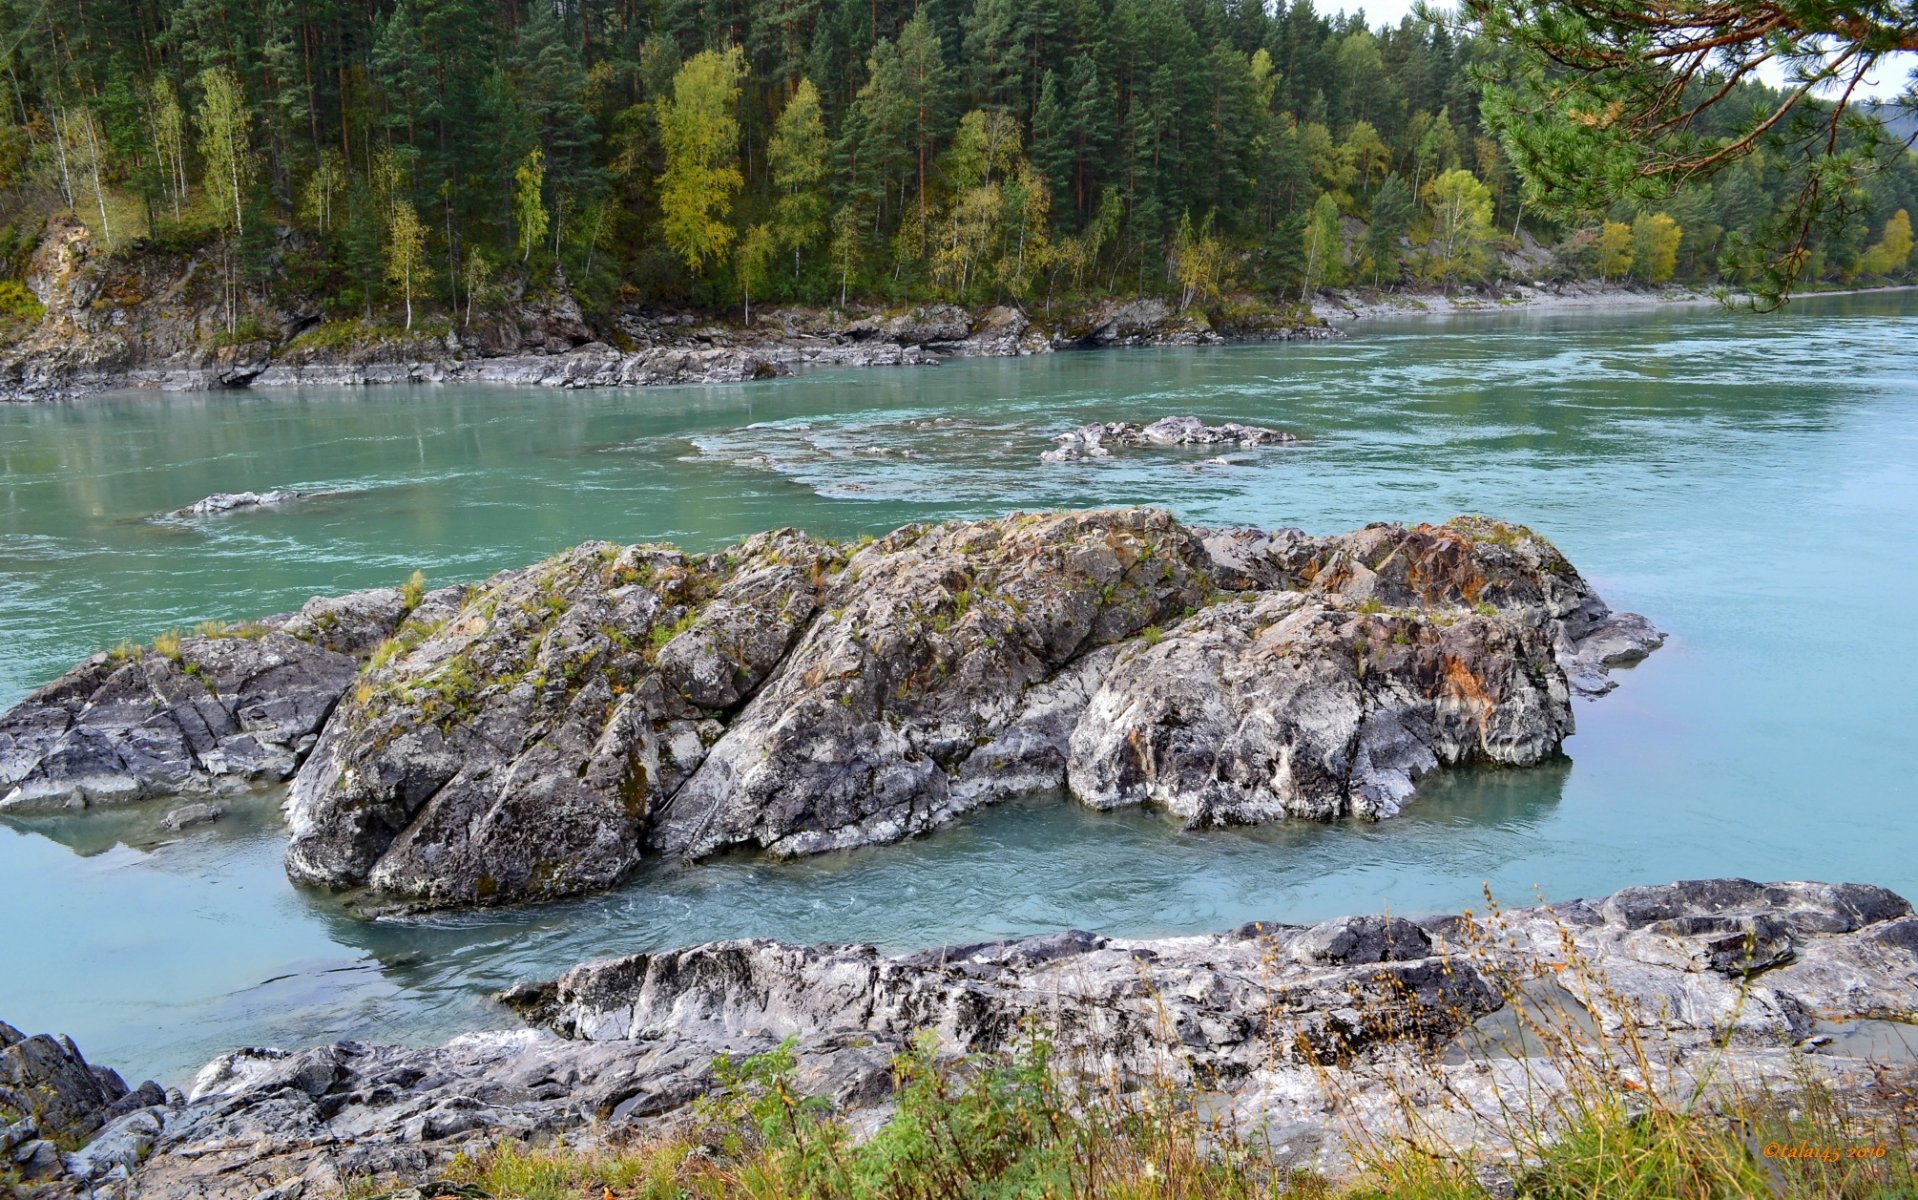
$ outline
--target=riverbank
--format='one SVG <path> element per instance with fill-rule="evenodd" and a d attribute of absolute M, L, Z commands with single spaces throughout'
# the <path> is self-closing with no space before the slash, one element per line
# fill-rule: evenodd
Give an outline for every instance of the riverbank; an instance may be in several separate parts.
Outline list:
<path fill-rule="evenodd" d="M 1269 917 L 1307 923 L 1350 911 L 1455 912 L 1486 878 L 1507 897 L 1601 895 L 1631 881 L 1714 875 L 1874 879 L 1914 896 L 1906 813 L 1884 803 L 1899 781 L 1899 656 L 1875 653 L 1918 564 L 1883 552 L 1885 530 L 1911 527 L 1908 357 L 1912 296 L 1833 299 L 1765 320 L 1740 320 L 1706 306 L 1601 319 L 1464 318 L 1343 345 L 965 360 L 924 371 L 820 372 L 766 386 L 635 395 L 446 387 L 150 397 L 0 411 L 11 493 L 0 665 L 8 705 L 104 646 L 300 606 L 308 597 L 399 584 L 421 567 L 429 587 L 475 582 L 588 539 L 670 539 L 707 554 L 753 530 L 793 525 L 849 544 L 912 521 L 1158 500 L 1194 524 L 1296 525 L 1326 535 L 1384 517 L 1412 524 L 1468 508 L 1521 517 L 1557 542 L 1610 603 L 1651 616 L 1675 638 L 1578 715 L 1564 758 L 1521 770 L 1466 768 L 1430 774 L 1399 818 L 1379 824 L 1292 822 L 1185 833 L 1151 811 L 1098 812 L 1061 800 L 993 805 L 914 842 L 788 862 L 725 855 L 691 869 L 656 861 L 619 890 L 565 904 L 404 921 L 359 922 L 285 879 L 276 798 L 175 835 L 159 826 L 170 805 L 0 822 L 0 898 L 23 969 L 0 983 L 0 1015 L 18 1025 L 67 1031 L 101 1060 L 174 1082 L 233 1045 L 302 1045 L 313 1036 L 428 1045 L 496 1023 L 484 993 L 591 958 L 753 935 L 803 944 L 873 940 L 889 952 L 1078 928 L 1126 938 L 1198 933 Z M 1212 448 L 1125 449 L 1106 462 L 1040 464 L 1054 432 L 1168 411 L 1297 431 L 1305 440 L 1207 465 Z M 230 515 L 155 520 L 214 491 L 286 487 L 348 491 Z M 1780 545 L 1798 569 L 1777 575 Z"/>
<path fill-rule="evenodd" d="M 1249 299 L 1186 309 L 1154 296 L 1106 298 L 1087 304 L 969 309 L 951 305 L 762 308 L 747 324 L 713 314 L 629 306 L 590 320 L 560 278 L 531 289 L 523 281 L 494 308 L 424 317 L 413 327 L 325 317 L 311 299 L 226 290 L 206 250 L 180 254 L 141 249 L 99 254 L 85 225 L 55 218 L 29 262 L 25 285 L 42 311 L 30 325 L 0 327 L 12 340 L 0 346 L 0 401 L 58 400 L 119 389 L 198 390 L 250 387 L 457 383 L 582 388 L 737 382 L 778 377 L 801 367 L 930 365 L 954 357 L 1003 357 L 1112 346 L 1178 346 L 1336 337 L 1336 333 L 1301 308 Z"/>
<path fill-rule="evenodd" d="M 1079 933 L 885 956 L 868 947 L 739 941 L 585 964 L 552 981 L 518 984 L 500 998 L 526 1022 L 522 1032 L 466 1036 L 433 1050 L 345 1042 L 292 1051 L 241 1049 L 206 1065 L 188 1090 L 131 1089 L 69 1045 L 0 1027 L 0 1100 L 14 1109 L 0 1133 L 20 1182 L 49 1196 L 315 1199 L 485 1174 L 518 1154 L 590 1174 L 663 1145 L 678 1147 L 678 1167 L 740 1165 L 809 1137 L 848 1164 L 889 1146 L 911 1157 L 912 1123 L 933 1120 L 1001 1144 L 1023 1125 L 998 1106 L 1048 1105 L 1064 1123 L 1124 1114 L 1179 1138 L 1144 1139 L 1147 1169 L 1346 1180 L 1418 1160 L 1462 1172 L 1452 1195 L 1509 1195 L 1513 1181 L 1582 1153 L 1580 1134 L 1614 1135 L 1668 1118 L 1739 1147 L 1736 1117 L 1772 1103 L 1772 1138 L 1806 1139 L 1910 1179 L 1912 1149 L 1896 1134 L 1913 1104 L 1911 1022 L 1918 1011 L 1918 919 L 1904 899 L 1873 886 L 1723 879 L 1638 888 L 1556 906 L 1431 918 L 1352 916 L 1305 927 L 1263 922 L 1208 936 L 1138 941 Z M 1711 1167 L 1760 1181 L 1804 1171 L 1757 1146 Z M 626 1196 L 635 1180 L 623 1174 L 596 1180 Z M 804 1190 L 837 1196 L 822 1177 Z"/>
<path fill-rule="evenodd" d="M 1322 291 L 1303 304 L 1241 294 L 1183 308 L 1154 295 L 971 309 L 948 305 L 763 308 L 747 324 L 719 314 L 630 307 L 590 320 L 560 279 L 533 290 L 523 285 L 491 309 L 423 317 L 414 328 L 325 317 L 309 299 L 227 293 L 205 251 L 183 254 L 128 250 L 99 255 L 85 225 L 56 219 L 30 261 L 25 285 L 43 311 L 30 326 L 0 327 L 0 402 L 55 401 L 120 389 L 192 390 L 459 383 L 558 388 L 592 388 L 740 382 L 780 377 L 799 369 L 856 366 L 927 366 L 954 358 L 1019 356 L 1111 347 L 1210 345 L 1337 338 L 1342 324 L 1365 319 L 1510 311 L 1604 311 L 1653 305 L 1715 303 L 1716 295 L 1696 289 L 1582 282 L 1546 286 L 1521 283 L 1448 292 L 1351 289 Z"/>
<path fill-rule="evenodd" d="M 1679 285 L 1649 286 L 1626 282 L 1574 281 L 1550 286 L 1516 282 L 1498 288 L 1465 289 L 1450 293 L 1354 288 L 1328 289 L 1315 296 L 1310 310 L 1316 318 L 1331 325 L 1373 320 L 1418 317 L 1465 317 L 1509 312 L 1562 313 L 1603 313 L 1672 306 L 1736 304 L 1743 298 L 1708 289 Z M 1849 296 L 1898 293 L 1918 290 L 1908 284 L 1875 288 L 1803 290 L 1793 295 L 1793 302 Z"/>

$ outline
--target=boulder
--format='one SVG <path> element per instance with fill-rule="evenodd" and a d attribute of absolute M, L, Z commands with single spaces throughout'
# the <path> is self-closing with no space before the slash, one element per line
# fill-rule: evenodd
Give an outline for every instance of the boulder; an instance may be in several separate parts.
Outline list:
<path fill-rule="evenodd" d="M 250 491 L 234 493 L 216 493 L 175 511 L 176 516 L 202 516 L 223 514 L 241 510 L 278 506 L 300 500 L 306 494 L 296 489 L 277 489 L 261 493 Z"/>

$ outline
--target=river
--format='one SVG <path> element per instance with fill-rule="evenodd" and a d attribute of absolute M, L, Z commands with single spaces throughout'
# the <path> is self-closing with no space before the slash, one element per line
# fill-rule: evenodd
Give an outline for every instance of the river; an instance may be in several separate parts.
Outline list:
<path fill-rule="evenodd" d="M 1366 911 L 1424 912 L 1473 905 L 1488 884 L 1506 904 L 1704 875 L 1868 880 L 1918 894 L 1912 620 L 1918 580 L 1918 299 L 1909 294 L 1804 300 L 1780 316 L 1733 315 L 1708 306 L 1572 315 L 1514 313 L 1369 325 L 1334 343 L 1090 353 L 814 374 L 740 386 L 581 393 L 441 388 L 106 396 L 71 405 L 0 408 L 0 704 L 9 704 L 95 649 L 203 620 L 284 612 L 311 595 L 399 582 L 419 568 L 432 584 L 481 578 L 586 539 L 669 540 L 700 550 L 780 524 L 843 538 L 925 519 L 1097 504 L 1156 503 L 1198 522 L 1301 526 L 1316 533 L 1479 511 L 1526 523 L 1555 541 L 1615 606 L 1649 614 L 1673 638 L 1606 699 L 1582 704 L 1565 760 L 1538 768 L 1433 776 L 1403 818 L 1377 825 L 1182 832 L 1150 813 L 1092 814 L 1052 798 L 1005 805 L 916 842 L 779 865 L 750 858 L 650 869 L 616 894 L 564 905 L 365 923 L 283 879 L 274 795 L 237 805 L 220 824 L 174 836 L 158 830 L 159 808 L 0 824 L 0 1020 L 73 1035 L 95 1060 L 176 1083 L 224 1048 L 351 1038 L 427 1042 L 512 1021 L 486 994 L 588 958 L 730 936 L 872 941 L 892 949 L 1076 927 L 1141 936 Z M 1092 419 L 1149 419 L 1172 412 L 1286 427 L 1308 440 L 1212 466 L 1201 452 L 1143 451 L 1094 465 L 1040 465 L 1049 436 Z M 334 493 L 275 510 L 188 521 L 160 515 L 214 492 L 283 487 Z"/>

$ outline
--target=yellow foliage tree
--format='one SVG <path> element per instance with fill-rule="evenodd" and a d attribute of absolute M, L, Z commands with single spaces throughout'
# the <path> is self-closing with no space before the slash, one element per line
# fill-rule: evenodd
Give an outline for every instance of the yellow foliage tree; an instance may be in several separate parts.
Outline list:
<path fill-rule="evenodd" d="M 1861 258 L 1860 273 L 1872 276 L 1885 276 L 1903 270 L 1911 258 L 1914 240 L 1910 219 L 1907 211 L 1901 208 L 1887 221 L 1879 241 L 1869 248 Z"/>
<path fill-rule="evenodd" d="M 425 231 L 411 202 L 401 200 L 394 204 L 386 250 L 386 273 L 389 280 L 402 288 L 405 301 L 406 329 L 410 331 L 413 321 L 413 307 L 411 301 L 411 281 L 422 268 L 425 251 Z"/>
<path fill-rule="evenodd" d="M 1493 239 L 1491 193 L 1468 169 L 1456 168 L 1440 174 L 1427 185 L 1427 199 L 1432 211 L 1432 226 L 1426 249 L 1426 275 L 1449 286 L 1455 281 L 1485 272 L 1488 249 Z"/>
<path fill-rule="evenodd" d="M 531 250 L 541 242 L 549 226 L 549 215 L 543 203 L 544 165 L 543 150 L 536 148 L 530 152 L 516 169 L 514 175 L 514 211 L 523 247 L 522 262 L 530 261 Z"/>
<path fill-rule="evenodd" d="M 1632 228 L 1632 271 L 1643 281 L 1653 284 L 1665 283 L 1673 277 L 1676 269 L 1677 255 L 1683 232 L 1676 220 L 1664 213 L 1642 214 L 1635 219 Z"/>
<path fill-rule="evenodd" d="M 668 245 L 696 275 L 708 260 L 724 255 L 736 235 L 729 221 L 733 201 L 745 182 L 736 162 L 740 128 L 735 113 L 746 68 L 741 49 L 731 46 L 723 52 L 704 51 L 688 60 L 673 77 L 672 95 L 659 101 L 658 113 L 661 139 L 665 152 L 665 169 L 659 180 L 663 236 Z"/>
<path fill-rule="evenodd" d="M 1602 226 L 1597 243 L 1596 267 L 1603 281 L 1629 273 L 1632 266 L 1634 243 L 1632 228 L 1624 223 L 1607 221 Z"/>

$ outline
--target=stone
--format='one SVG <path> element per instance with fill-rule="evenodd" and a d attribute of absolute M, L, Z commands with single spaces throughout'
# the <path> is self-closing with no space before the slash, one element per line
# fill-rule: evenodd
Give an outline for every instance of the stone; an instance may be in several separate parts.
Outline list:
<path fill-rule="evenodd" d="M 193 802 L 171 810 L 162 818 L 162 824 L 167 830 L 177 832 L 190 826 L 211 823 L 223 817 L 226 810 L 218 804 L 207 802 Z"/>
<path fill-rule="evenodd" d="M 241 510 L 279 506 L 301 500 L 307 494 L 295 489 L 279 489 L 260 493 L 249 491 L 234 493 L 216 493 L 175 511 L 176 516 L 202 516 L 223 514 Z"/>

